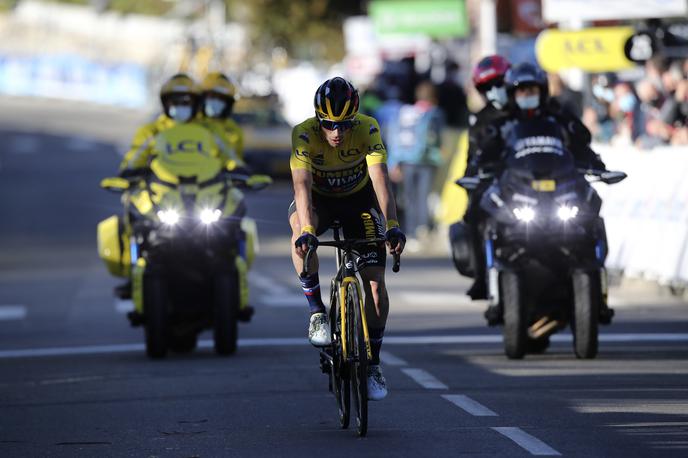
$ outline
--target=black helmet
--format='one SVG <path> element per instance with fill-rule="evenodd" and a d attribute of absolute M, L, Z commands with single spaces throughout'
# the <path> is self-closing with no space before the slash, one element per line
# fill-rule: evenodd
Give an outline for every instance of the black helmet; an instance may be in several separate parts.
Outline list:
<path fill-rule="evenodd" d="M 543 107 L 548 96 L 548 82 L 546 74 L 542 69 L 533 64 L 525 62 L 512 66 L 507 72 L 505 76 L 505 84 L 509 100 L 512 105 L 515 105 L 514 94 L 516 87 L 533 86 L 537 86 L 540 90 L 540 106 Z"/>
<path fill-rule="evenodd" d="M 359 105 L 359 97 L 358 92 L 350 82 L 340 77 L 335 77 L 324 82 L 316 91 L 314 99 L 314 106 L 317 118 L 321 120 L 340 121 L 352 119 L 358 113 Z"/>

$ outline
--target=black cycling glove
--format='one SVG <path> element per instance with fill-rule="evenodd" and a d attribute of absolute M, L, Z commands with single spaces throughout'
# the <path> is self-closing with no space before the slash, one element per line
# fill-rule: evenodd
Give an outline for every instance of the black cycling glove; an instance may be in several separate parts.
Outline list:
<path fill-rule="evenodd" d="M 298 248 L 305 244 L 310 248 L 317 248 L 318 244 L 318 240 L 316 236 L 308 232 L 303 232 L 295 242 L 295 246 Z"/>
<path fill-rule="evenodd" d="M 400 242 L 406 243 L 406 237 L 399 227 L 392 227 L 386 231 L 385 236 L 386 241 L 390 243 L 394 247 Z"/>

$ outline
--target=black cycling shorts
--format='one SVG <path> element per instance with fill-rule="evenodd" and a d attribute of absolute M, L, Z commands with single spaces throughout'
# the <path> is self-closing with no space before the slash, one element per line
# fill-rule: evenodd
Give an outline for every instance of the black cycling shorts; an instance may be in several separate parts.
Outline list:
<path fill-rule="evenodd" d="M 325 196 L 312 192 L 313 213 L 317 216 L 318 224 L 315 235 L 320 236 L 330 228 L 334 222 L 338 221 L 345 239 L 371 239 L 384 237 L 385 233 L 384 217 L 381 211 L 371 184 L 369 183 L 362 190 L 349 196 L 338 198 Z M 356 263 L 360 269 L 369 266 L 379 266 L 384 267 L 386 263 L 386 252 L 384 244 L 371 244 L 370 246 L 360 247 L 356 250 L 361 254 Z M 289 207 L 288 218 L 296 211 L 296 205 L 293 200 Z"/>

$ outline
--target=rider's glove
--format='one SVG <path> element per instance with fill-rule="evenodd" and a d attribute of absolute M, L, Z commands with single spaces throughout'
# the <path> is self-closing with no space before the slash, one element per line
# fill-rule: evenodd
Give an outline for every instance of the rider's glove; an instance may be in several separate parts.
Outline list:
<path fill-rule="evenodd" d="M 400 242 L 404 244 L 406 243 L 406 236 L 401 230 L 397 221 L 393 220 L 389 220 L 386 225 L 387 229 L 385 236 L 386 241 L 389 242 L 392 248 L 395 248 Z"/>
<path fill-rule="evenodd" d="M 314 235 L 315 229 L 311 226 L 307 226 L 303 228 L 302 234 L 299 237 L 295 242 L 295 246 L 298 248 L 305 244 L 310 248 L 317 248 L 318 244 L 318 238 Z"/>

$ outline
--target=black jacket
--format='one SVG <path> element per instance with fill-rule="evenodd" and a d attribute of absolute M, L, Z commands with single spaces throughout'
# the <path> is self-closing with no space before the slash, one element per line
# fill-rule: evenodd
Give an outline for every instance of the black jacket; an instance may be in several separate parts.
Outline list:
<path fill-rule="evenodd" d="M 565 142 L 565 146 L 573 155 L 578 167 L 600 170 L 606 170 L 605 165 L 599 156 L 590 148 L 591 136 L 589 131 L 581 121 L 551 98 L 543 109 L 538 110 L 530 116 L 546 118 L 552 118 L 561 126 Z M 472 157 L 469 144 L 469 154 L 470 162 L 466 169 L 474 172 L 487 165 L 499 165 L 504 151 L 504 131 L 520 118 L 526 116 L 522 111 L 513 109 L 487 123 L 475 136 L 476 144 Z"/>

